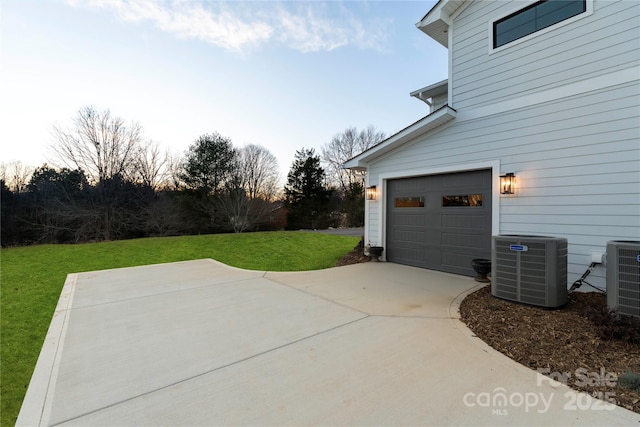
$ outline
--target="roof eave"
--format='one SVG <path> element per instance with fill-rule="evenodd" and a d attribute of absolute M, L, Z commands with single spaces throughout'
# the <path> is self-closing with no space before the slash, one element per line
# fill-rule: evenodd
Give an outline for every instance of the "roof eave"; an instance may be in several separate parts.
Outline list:
<path fill-rule="evenodd" d="M 440 0 L 416 25 L 417 28 L 442 45 L 448 48 L 449 15 L 444 11 L 444 7 L 449 0 Z"/>
<path fill-rule="evenodd" d="M 425 87 L 412 92 L 408 95 L 421 99 L 426 99 L 431 98 L 438 95 L 446 94 L 448 91 L 448 80 L 446 79 L 439 82 Z"/>
<path fill-rule="evenodd" d="M 449 28 L 452 22 L 454 16 L 456 16 L 470 4 L 470 0 L 440 0 L 424 17 L 421 21 L 416 24 L 417 28 L 419 29 L 442 45 L 448 48 L 448 38 Z"/>
<path fill-rule="evenodd" d="M 393 150 L 407 142 L 434 130 L 455 119 L 457 112 L 452 108 L 446 105 L 421 119 L 400 131 L 379 144 L 345 162 L 342 166 L 345 169 L 366 170 L 370 161 Z"/>

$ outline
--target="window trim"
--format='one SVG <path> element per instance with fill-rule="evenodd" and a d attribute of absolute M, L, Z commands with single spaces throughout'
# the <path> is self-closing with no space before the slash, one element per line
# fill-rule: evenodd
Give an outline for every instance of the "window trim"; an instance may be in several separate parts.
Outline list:
<path fill-rule="evenodd" d="M 536 37 L 540 36 L 563 26 L 568 25 L 576 21 L 587 17 L 593 14 L 593 0 L 586 0 L 586 11 L 545 28 L 538 30 L 521 38 L 517 39 L 495 48 L 493 47 L 494 41 L 494 25 L 496 22 L 525 9 L 529 8 L 541 0 L 533 0 L 528 2 L 524 6 L 520 5 L 516 8 L 510 10 L 493 19 L 488 22 L 488 47 L 490 55 L 528 41 Z"/>

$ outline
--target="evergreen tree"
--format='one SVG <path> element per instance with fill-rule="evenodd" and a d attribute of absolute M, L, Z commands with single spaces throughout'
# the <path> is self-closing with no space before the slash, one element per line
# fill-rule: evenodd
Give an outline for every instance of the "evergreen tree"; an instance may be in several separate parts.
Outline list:
<path fill-rule="evenodd" d="M 324 185 L 325 177 L 325 172 L 320 163 L 320 158 L 313 149 L 304 149 L 297 151 L 287 179 L 287 184 L 285 188 L 285 205 L 288 209 L 288 225 L 289 229 L 312 228 L 325 228 L 328 222 L 329 212 L 329 204 L 331 193 Z"/>
<path fill-rule="evenodd" d="M 186 154 L 186 159 L 183 166 L 183 173 L 179 176 L 189 188 L 202 191 L 208 194 L 217 194 L 224 186 L 226 182 L 230 177 L 236 163 L 237 153 L 233 147 L 230 139 L 215 132 L 216 133 L 202 135 L 190 146 Z"/>
<path fill-rule="evenodd" d="M 188 149 L 179 177 L 186 186 L 190 207 L 197 216 L 198 228 L 206 232 L 217 232 L 224 231 L 228 226 L 229 218 L 227 214 L 221 211 L 220 206 L 221 199 L 224 195 L 225 188 L 233 177 L 233 173 L 237 165 L 238 154 L 234 148 L 230 139 L 215 132 L 214 133 L 201 135 Z"/>

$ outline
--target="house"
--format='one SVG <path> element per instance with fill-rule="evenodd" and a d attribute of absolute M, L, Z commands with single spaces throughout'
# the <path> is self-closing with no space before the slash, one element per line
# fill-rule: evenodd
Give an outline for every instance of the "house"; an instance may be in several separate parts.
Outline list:
<path fill-rule="evenodd" d="M 287 220 L 288 210 L 282 202 L 275 202 L 259 224 L 257 224 L 257 229 L 262 231 L 271 230 L 283 230 L 287 228 Z"/>
<path fill-rule="evenodd" d="M 560 237 L 568 240 L 568 283 L 576 281 L 590 265 L 592 252 L 604 253 L 609 240 L 640 240 L 640 2 L 620 0 L 516 1 L 494 0 L 440 0 L 416 26 L 448 50 L 449 78 L 412 92 L 412 96 L 428 104 L 429 114 L 372 148 L 346 162 L 343 167 L 367 171 L 368 191 L 376 190 L 365 204 L 365 241 L 385 247 L 383 258 L 389 261 L 459 274 L 474 275 L 470 265 L 473 258 L 491 258 L 491 236 L 510 234 Z M 597 265 L 588 282 L 600 288 L 605 288 L 605 267 Z M 501 177 L 514 179 L 512 191 L 500 185 Z"/>

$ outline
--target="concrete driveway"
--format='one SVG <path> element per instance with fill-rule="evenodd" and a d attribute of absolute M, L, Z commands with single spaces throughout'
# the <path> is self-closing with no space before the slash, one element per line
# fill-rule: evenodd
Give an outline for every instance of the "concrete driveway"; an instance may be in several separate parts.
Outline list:
<path fill-rule="evenodd" d="M 479 286 L 469 278 L 388 263 L 368 263 L 311 272 L 285 273 L 239 270 L 208 259 L 195 261 L 76 274 L 68 276 L 16 425 L 33 426 L 78 425 L 264 426 L 335 425 L 381 426 L 418 425 L 640 425 L 639 415 L 575 392 L 514 362 L 485 345 L 458 320 L 457 307 L 463 296 Z"/>

